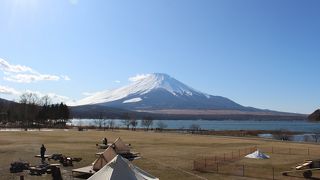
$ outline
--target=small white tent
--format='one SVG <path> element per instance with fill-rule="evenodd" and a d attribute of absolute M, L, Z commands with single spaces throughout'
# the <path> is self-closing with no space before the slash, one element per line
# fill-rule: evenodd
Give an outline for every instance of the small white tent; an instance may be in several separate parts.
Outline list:
<path fill-rule="evenodd" d="M 246 158 L 261 159 L 268 159 L 271 157 L 267 155 L 258 150 L 256 150 L 256 151 L 252 153 L 245 156 Z"/>
<path fill-rule="evenodd" d="M 88 179 L 89 180 L 159 180 L 159 179 L 155 177 L 140 169 L 132 164 L 127 160 L 123 158 L 119 155 L 116 156 L 116 157 L 101 169 Z"/>

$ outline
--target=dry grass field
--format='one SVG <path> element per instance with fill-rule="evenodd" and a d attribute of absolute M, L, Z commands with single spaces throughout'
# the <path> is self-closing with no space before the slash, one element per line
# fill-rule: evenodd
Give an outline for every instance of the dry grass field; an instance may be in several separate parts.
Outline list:
<path fill-rule="evenodd" d="M 267 140 L 255 138 L 242 138 L 215 136 L 211 136 L 171 133 L 148 132 L 142 131 L 100 131 L 92 130 L 86 131 L 66 130 L 56 130 L 47 132 L 0 132 L 0 171 L 1 179 L 17 179 L 19 178 L 9 173 L 9 167 L 11 162 L 17 160 L 23 160 L 28 161 L 32 164 L 38 164 L 40 160 L 33 156 L 39 153 L 40 144 L 44 144 L 47 148 L 47 154 L 56 153 L 61 153 L 69 156 L 84 158 L 80 163 L 74 163 L 74 168 L 90 165 L 95 159 L 95 153 L 101 151 L 95 146 L 103 137 L 107 137 L 109 141 L 114 140 L 119 136 L 125 141 L 123 142 L 132 144 L 133 150 L 141 153 L 142 158 L 132 162 L 141 168 L 163 180 L 176 180 L 181 179 L 185 180 L 198 179 L 255 179 L 262 173 L 270 173 L 256 170 L 248 171 L 250 177 L 242 177 L 228 174 L 204 173 L 198 172 L 193 170 L 193 160 L 207 156 L 221 155 L 238 149 L 247 148 L 255 146 L 269 151 L 271 147 L 278 148 L 305 149 L 310 148 L 310 155 L 289 155 L 285 152 L 282 154 L 267 154 L 271 155 L 271 159 L 265 160 L 256 160 L 243 158 L 230 164 L 230 167 L 234 165 L 241 165 L 245 164 L 249 167 L 272 167 L 280 169 L 288 169 L 307 158 L 320 158 L 320 145 L 312 144 L 295 143 Z M 71 168 L 63 168 L 64 179 L 72 179 L 70 172 Z M 283 177 L 277 172 L 276 179 L 303 179 L 301 175 L 296 175 L 299 177 Z M 50 175 L 40 177 L 32 176 L 26 176 L 26 179 L 51 179 Z M 320 179 L 320 174 L 316 173 L 314 179 Z M 229 171 L 233 168 L 229 168 Z"/>

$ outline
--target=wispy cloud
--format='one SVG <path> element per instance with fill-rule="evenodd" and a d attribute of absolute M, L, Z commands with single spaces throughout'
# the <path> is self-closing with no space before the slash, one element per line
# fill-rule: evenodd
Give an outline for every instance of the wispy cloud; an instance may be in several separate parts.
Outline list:
<path fill-rule="evenodd" d="M 132 77 L 129 77 L 129 81 L 134 82 L 141 80 L 149 76 L 151 74 L 138 74 Z"/>
<path fill-rule="evenodd" d="M 20 92 L 16 90 L 13 88 L 5 86 L 0 86 L 0 94 L 13 95 L 20 95 Z"/>
<path fill-rule="evenodd" d="M 121 83 L 121 81 L 120 80 L 116 80 L 113 82 L 117 83 Z"/>
<path fill-rule="evenodd" d="M 27 72 L 34 73 L 34 70 L 33 72 L 32 68 L 26 66 L 20 65 L 12 65 L 8 63 L 8 62 L 3 59 L 0 58 L 0 69 L 5 72 L 12 73 L 16 73 Z"/>
<path fill-rule="evenodd" d="M 87 92 L 83 92 L 82 95 L 85 96 L 91 96 L 96 94 L 97 93 Z"/>
<path fill-rule="evenodd" d="M 4 77 L 4 80 L 13 82 L 22 83 L 29 83 L 39 81 L 57 81 L 61 78 L 60 77 L 55 75 L 37 74 L 11 74 L 8 76 Z"/>
<path fill-rule="evenodd" d="M 3 78 L 4 80 L 13 82 L 22 83 L 28 83 L 40 81 L 57 81 L 62 79 L 63 80 L 70 80 L 69 76 L 64 75 L 58 76 L 59 75 L 43 74 L 36 71 L 30 67 L 23 65 L 14 65 L 5 60 L 0 58 L 0 69 L 4 74 L 5 75 Z"/>
<path fill-rule="evenodd" d="M 37 95 L 38 97 L 42 97 L 47 95 L 52 101 L 54 103 L 66 102 L 70 101 L 70 98 L 66 96 L 61 95 L 54 93 L 44 93 L 37 91 L 28 90 L 25 92 L 29 93 L 33 93 Z"/>
<path fill-rule="evenodd" d="M 82 95 L 85 96 L 92 96 L 107 92 L 109 91 L 107 89 L 106 91 L 102 91 L 92 92 L 83 92 Z"/>
<path fill-rule="evenodd" d="M 70 81 L 71 79 L 69 76 L 65 75 L 61 75 L 61 78 L 67 81 Z"/>
<path fill-rule="evenodd" d="M 4 86 L 0 86 L 0 94 L 11 95 L 14 97 L 19 99 L 19 96 L 23 94 L 24 93 L 33 93 L 37 95 L 40 98 L 47 95 L 52 101 L 54 103 L 66 102 L 70 101 L 70 98 L 66 96 L 61 95 L 54 93 L 44 93 L 37 91 L 30 90 L 20 91 L 10 87 Z"/>

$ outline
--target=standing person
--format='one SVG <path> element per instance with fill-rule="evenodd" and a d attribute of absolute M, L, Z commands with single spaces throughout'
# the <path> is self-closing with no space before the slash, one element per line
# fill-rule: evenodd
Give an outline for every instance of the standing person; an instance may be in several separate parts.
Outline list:
<path fill-rule="evenodd" d="M 106 136 L 103 140 L 103 144 L 105 145 L 109 144 L 108 143 Z"/>
<path fill-rule="evenodd" d="M 42 161 L 43 163 L 45 160 L 45 155 L 46 149 L 44 145 L 43 143 L 40 149 L 40 153 Z"/>

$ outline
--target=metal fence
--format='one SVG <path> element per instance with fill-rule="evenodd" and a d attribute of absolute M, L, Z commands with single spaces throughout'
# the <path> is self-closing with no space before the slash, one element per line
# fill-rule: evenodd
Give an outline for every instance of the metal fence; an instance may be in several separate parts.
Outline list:
<path fill-rule="evenodd" d="M 279 147 L 250 147 L 252 148 L 241 149 L 235 150 L 231 152 L 213 156 L 202 157 L 197 159 L 193 161 L 193 169 L 200 172 L 209 172 L 221 174 L 231 175 L 238 176 L 259 178 L 268 179 L 283 179 L 281 172 L 289 169 L 284 169 L 272 167 L 259 166 L 245 165 L 246 164 L 241 165 L 231 162 L 234 162 L 241 159 L 248 154 L 252 153 L 258 149 L 265 153 L 272 154 L 294 155 L 298 155 L 310 157 L 313 156 L 320 155 L 319 150 L 314 148 L 293 148 L 287 147 L 289 148 Z"/>

